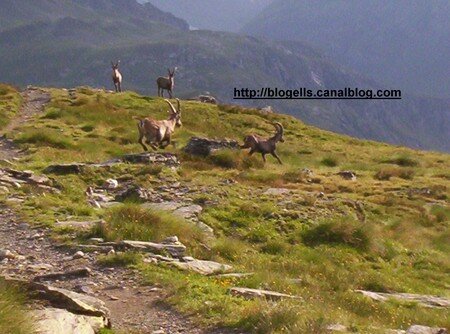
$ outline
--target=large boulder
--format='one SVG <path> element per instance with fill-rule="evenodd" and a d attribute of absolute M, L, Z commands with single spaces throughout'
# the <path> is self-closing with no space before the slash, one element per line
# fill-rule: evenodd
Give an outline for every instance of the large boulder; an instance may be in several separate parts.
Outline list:
<path fill-rule="evenodd" d="M 448 334 L 448 330 L 444 328 L 434 328 L 425 326 L 417 325 L 412 325 L 406 332 L 406 334 Z"/>
<path fill-rule="evenodd" d="M 203 156 L 207 156 L 219 150 L 226 149 L 240 149 L 238 141 L 225 139 L 220 140 L 208 139 L 209 138 L 192 137 L 187 145 L 184 149 L 185 152 L 194 155 Z"/>
<path fill-rule="evenodd" d="M 102 316 L 89 316 L 74 314 L 64 309 L 50 308 L 44 308 L 46 309 L 32 311 L 31 314 L 36 321 L 37 333 L 42 334 L 94 334 L 98 333 L 101 329 L 106 328 L 108 324 Z"/>

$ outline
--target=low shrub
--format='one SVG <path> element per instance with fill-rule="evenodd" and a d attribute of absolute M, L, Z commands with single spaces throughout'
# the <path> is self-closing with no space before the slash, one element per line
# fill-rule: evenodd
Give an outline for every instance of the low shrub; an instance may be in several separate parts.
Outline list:
<path fill-rule="evenodd" d="M 361 225 L 361 223 L 351 220 L 340 219 L 338 220 L 323 222 L 312 228 L 303 232 L 302 238 L 304 243 L 309 246 L 314 246 L 322 244 L 339 244 L 349 246 L 361 250 L 367 250 L 371 244 L 371 240 L 369 232 L 365 226 Z"/>
<path fill-rule="evenodd" d="M 395 168 L 383 168 L 378 171 L 375 175 L 375 179 L 384 181 L 389 180 L 393 177 L 398 177 L 403 179 L 410 180 L 414 178 L 415 172 L 413 169 L 409 168 L 397 168 L 393 167 Z"/>
<path fill-rule="evenodd" d="M 337 158 L 333 157 L 326 157 L 321 160 L 321 164 L 328 167 L 334 167 L 338 166 L 339 162 L 338 162 Z"/>

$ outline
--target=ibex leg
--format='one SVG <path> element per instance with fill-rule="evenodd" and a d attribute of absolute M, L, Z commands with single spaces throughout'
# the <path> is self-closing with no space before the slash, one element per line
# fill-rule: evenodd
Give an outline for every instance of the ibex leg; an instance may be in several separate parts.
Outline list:
<path fill-rule="evenodd" d="M 278 161 L 280 164 L 283 164 L 281 160 L 275 151 L 271 153 Z"/>

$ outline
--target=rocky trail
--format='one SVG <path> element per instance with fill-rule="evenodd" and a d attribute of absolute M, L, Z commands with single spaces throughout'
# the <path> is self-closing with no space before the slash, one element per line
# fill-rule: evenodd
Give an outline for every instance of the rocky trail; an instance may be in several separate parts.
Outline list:
<path fill-rule="evenodd" d="M 229 330 L 209 329 L 200 329 L 186 317 L 175 311 L 164 302 L 166 295 L 160 287 L 144 285 L 137 271 L 123 268 L 108 268 L 97 264 L 97 258 L 102 252 L 102 246 L 87 246 L 95 249 L 82 252 L 83 247 L 75 248 L 58 247 L 50 235 L 51 229 L 31 225 L 23 221 L 17 213 L 5 206 L 0 206 L 0 276 L 11 282 L 19 282 L 33 290 L 33 297 L 38 290 L 40 298 L 35 299 L 28 307 L 38 319 L 38 326 L 42 333 L 48 334 L 65 332 L 68 327 L 75 333 L 96 333 L 99 328 L 110 325 L 120 333 L 191 333 L 229 333 Z M 11 140 L 7 139 L 7 135 L 31 119 L 34 115 L 43 111 L 50 98 L 48 93 L 39 89 L 29 88 L 22 93 L 23 105 L 17 117 L 9 124 L 0 140 L 0 158 L 9 165 L 27 154 L 15 147 Z M 3 187 L 13 185 L 19 187 L 21 182 L 31 183 L 47 190 L 53 191 L 47 184 L 47 176 L 34 177 L 28 174 L 6 169 L 2 171 Z M 52 289 L 63 289 L 56 294 Z"/>
<path fill-rule="evenodd" d="M 15 147 L 12 140 L 8 139 L 7 135 L 17 129 L 21 125 L 27 122 L 35 115 L 44 111 L 45 106 L 50 100 L 50 94 L 47 92 L 38 88 L 29 87 L 21 93 L 22 101 L 22 105 L 17 115 L 6 127 L 0 137 L 0 159 L 9 163 L 13 160 L 18 159 L 20 155 L 24 153 Z"/>

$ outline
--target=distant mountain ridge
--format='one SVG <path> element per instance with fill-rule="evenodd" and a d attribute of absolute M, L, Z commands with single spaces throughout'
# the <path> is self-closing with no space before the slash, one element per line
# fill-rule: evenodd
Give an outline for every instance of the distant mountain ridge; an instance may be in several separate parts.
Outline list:
<path fill-rule="evenodd" d="M 161 9 L 171 13 L 185 20 L 194 28 L 201 29 L 205 29 L 217 31 L 225 31 L 236 32 L 252 19 L 264 8 L 274 0 L 181 0 L 143 0 L 140 2 L 149 2 Z"/>
<path fill-rule="evenodd" d="M 178 67 L 175 83 L 175 93 L 181 97 L 190 97 L 207 92 L 213 94 L 222 102 L 231 103 L 234 88 L 272 87 L 289 88 L 307 87 L 312 89 L 349 87 L 372 88 L 381 87 L 377 83 L 333 64 L 327 57 L 302 42 L 276 42 L 232 33 L 203 31 L 189 31 L 185 22 L 159 10 L 150 4 L 143 6 L 132 0 L 115 1 L 98 0 L 63 0 L 59 2 L 43 0 L 44 7 L 36 6 L 35 2 L 20 1 L 20 13 L 15 17 L 10 13 L 8 28 L 0 28 L 0 72 L 4 81 L 18 85 L 32 84 L 61 87 L 86 85 L 112 88 L 110 60 L 122 59 L 123 88 L 135 90 L 145 94 L 156 95 L 156 77 L 166 74 L 167 67 Z M 450 103 L 446 100 L 406 97 L 401 101 L 270 101 L 275 110 L 296 116 L 309 123 L 330 130 L 354 136 L 410 146 L 417 148 L 450 151 L 450 143 L 447 137 L 450 132 Z M 255 106 L 264 107 L 269 101 L 248 102 Z M 121 15 L 127 2 L 133 9 Z M 0 0 L 2 4 L 11 4 L 11 0 Z M 24 12 L 30 19 L 24 22 Z M 7 16 L 2 10 L 0 15 Z"/>
<path fill-rule="evenodd" d="M 151 21 L 160 22 L 181 29 L 186 30 L 190 27 L 184 20 L 177 18 L 173 15 L 162 11 L 149 3 L 141 4 L 134 0 L 41 0 L 37 1 L 33 0 L 0 0 L 0 30 L 11 28 L 38 21 L 55 21 L 67 17 L 86 20 L 94 20 L 127 21 L 134 24 L 145 24 L 146 21 Z"/>
<path fill-rule="evenodd" d="M 266 8 L 239 32 L 279 40 L 298 40 L 309 43 L 322 50 L 334 60 L 349 68 L 365 74 L 389 87 L 397 87 L 418 95 L 450 98 L 450 1 L 446 0 L 332 0 L 276 0 Z"/>

